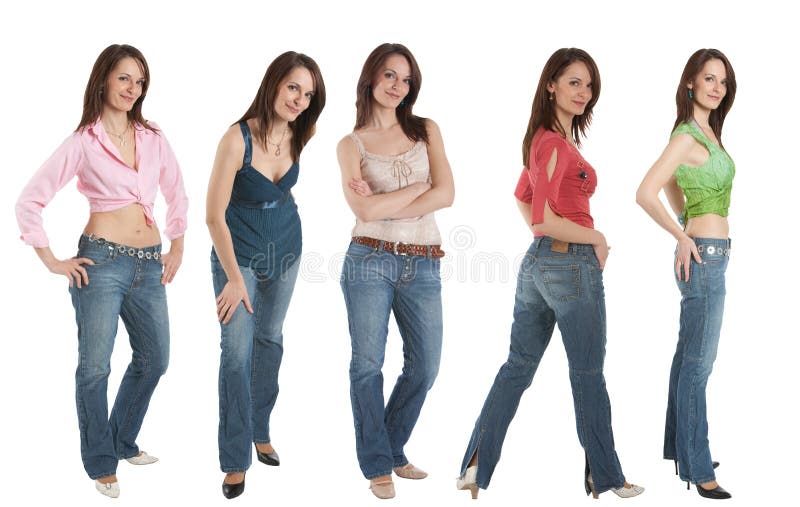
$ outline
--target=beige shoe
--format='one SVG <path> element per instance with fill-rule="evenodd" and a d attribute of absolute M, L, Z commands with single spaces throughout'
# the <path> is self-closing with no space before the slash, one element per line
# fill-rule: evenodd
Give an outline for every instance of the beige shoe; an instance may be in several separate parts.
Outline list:
<path fill-rule="evenodd" d="M 644 492 L 644 488 L 640 486 L 634 484 L 630 484 L 628 488 L 624 487 L 610 489 L 619 497 L 622 498 L 628 498 L 636 496 Z"/>
<path fill-rule="evenodd" d="M 472 498 L 477 500 L 479 489 L 476 483 L 477 469 L 477 464 L 472 466 L 468 467 L 464 474 L 457 480 L 457 490 L 470 490 Z"/>
<path fill-rule="evenodd" d="M 390 480 L 384 480 L 380 482 L 373 482 L 373 480 L 370 480 L 370 489 L 375 496 L 380 499 L 390 499 L 395 497 L 395 491 L 393 482 L 389 479 Z"/>
<path fill-rule="evenodd" d="M 148 454 L 144 451 L 139 451 L 141 452 L 137 455 L 126 459 L 126 461 L 132 464 L 137 465 L 146 465 L 154 463 L 158 461 L 158 458 Z"/>
<path fill-rule="evenodd" d="M 644 492 L 644 488 L 634 484 L 629 484 L 629 487 L 611 488 L 611 491 L 621 498 L 629 498 L 637 496 Z M 587 495 L 589 490 L 595 499 L 599 499 L 599 493 L 596 492 L 592 478 L 591 473 L 586 475 Z"/>
<path fill-rule="evenodd" d="M 118 498 L 120 494 L 119 482 L 102 483 L 95 479 L 95 485 L 97 490 L 102 494 L 111 498 Z"/>
<path fill-rule="evenodd" d="M 396 467 L 393 469 L 396 475 L 402 478 L 409 479 L 417 480 L 426 478 L 428 474 L 424 471 L 416 467 L 412 463 L 408 463 L 402 467 Z"/>

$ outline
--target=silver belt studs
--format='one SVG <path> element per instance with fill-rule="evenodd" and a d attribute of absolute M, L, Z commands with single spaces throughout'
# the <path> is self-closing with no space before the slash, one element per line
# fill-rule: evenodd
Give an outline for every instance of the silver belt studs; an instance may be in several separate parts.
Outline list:
<path fill-rule="evenodd" d="M 89 242 L 101 245 L 108 245 L 110 249 L 115 250 L 120 254 L 126 255 L 140 259 L 157 260 L 161 258 L 161 252 L 152 252 L 148 250 L 131 247 L 111 242 L 103 238 L 98 238 L 92 234 L 88 236 Z"/>

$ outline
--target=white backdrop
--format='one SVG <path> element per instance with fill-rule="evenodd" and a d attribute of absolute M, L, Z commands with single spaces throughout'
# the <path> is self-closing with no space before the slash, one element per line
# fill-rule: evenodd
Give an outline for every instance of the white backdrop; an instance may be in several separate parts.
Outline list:
<path fill-rule="evenodd" d="M 181 162 L 191 206 L 184 264 L 168 291 L 172 336 L 171 364 L 153 399 L 139 439 L 139 446 L 162 459 L 149 467 L 118 466 L 123 505 L 222 504 L 216 444 L 219 331 L 215 318 L 209 263 L 210 240 L 203 221 L 206 186 L 218 139 L 250 104 L 269 61 L 287 49 L 305 52 L 318 61 L 327 84 L 328 104 L 301 161 L 301 177 L 295 191 L 305 231 L 303 267 L 285 325 L 285 352 L 271 434 L 283 460 L 279 469 L 253 464 L 239 505 L 374 504 L 356 462 L 348 386 L 349 335 L 337 274 L 354 220 L 341 194 L 335 145 L 354 125 L 355 83 L 366 55 L 382 41 L 403 42 L 416 54 L 424 79 L 415 112 L 439 123 L 457 184 L 454 207 L 436 213 L 448 254 L 443 264 L 445 336 L 441 371 L 406 450 L 410 460 L 431 474 L 424 482 L 396 480 L 397 505 L 474 505 L 453 486 L 472 427 L 493 379 L 507 353 L 517 264 L 531 240 L 511 195 L 521 168 L 520 146 L 540 70 L 553 50 L 567 45 L 585 48 L 597 61 L 604 85 L 583 155 L 598 169 L 599 185 L 592 206 L 595 222 L 613 247 L 605 274 L 608 316 L 606 376 L 612 403 L 617 449 L 628 479 L 647 488 L 640 505 L 670 505 L 702 499 L 683 488 L 661 455 L 668 372 L 677 336 L 679 295 L 671 274 L 672 241 L 633 202 L 639 181 L 666 144 L 674 116 L 674 90 L 686 59 L 699 47 L 723 49 L 736 69 L 739 93 L 725 126 L 724 142 L 737 164 L 730 220 L 734 247 L 728 273 L 728 297 L 718 360 L 708 388 L 711 444 L 720 482 L 734 494 L 733 505 L 776 504 L 794 480 L 797 386 L 796 271 L 790 263 L 796 247 L 797 162 L 794 142 L 798 79 L 796 28 L 778 2 L 760 1 L 757 9 L 735 3 L 634 3 L 388 2 L 229 2 L 212 5 L 142 1 L 134 3 L 84 2 L 34 2 L 4 7 L 0 29 L 3 70 L 0 91 L 3 184 L 1 219 L 5 273 L 1 438 L 4 506 L 62 502 L 106 505 L 85 475 L 80 462 L 73 378 L 77 357 L 74 318 L 64 279 L 50 274 L 18 237 L 12 206 L 28 178 L 79 122 L 84 87 L 95 57 L 109 43 L 129 43 L 144 51 L 153 75 L 143 114 L 162 126 Z M 481 493 L 481 505 L 569 505 L 583 501 L 583 454 L 577 440 L 565 353 L 557 334 L 511 427 L 490 490 Z M 72 256 L 89 208 L 72 183 L 46 208 L 45 222 L 56 256 Z M 402 361 L 399 335 L 392 323 L 384 372 L 389 392 Z M 108 390 L 112 398 L 131 352 L 121 325 Z M 161 224 L 166 209 L 161 199 L 155 208 Z"/>

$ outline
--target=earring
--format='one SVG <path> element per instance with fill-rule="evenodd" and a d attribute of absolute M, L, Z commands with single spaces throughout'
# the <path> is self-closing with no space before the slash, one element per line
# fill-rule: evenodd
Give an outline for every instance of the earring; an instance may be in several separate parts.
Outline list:
<path fill-rule="evenodd" d="M 549 100 L 552 101 L 554 98 L 554 92 L 550 92 L 549 96 Z"/>
<path fill-rule="evenodd" d="M 401 106 L 405 105 L 405 99 L 402 99 L 400 103 Z"/>
<path fill-rule="evenodd" d="M 691 101 L 693 98 L 693 93 L 691 89 L 689 89 L 688 92 L 688 97 Z"/>

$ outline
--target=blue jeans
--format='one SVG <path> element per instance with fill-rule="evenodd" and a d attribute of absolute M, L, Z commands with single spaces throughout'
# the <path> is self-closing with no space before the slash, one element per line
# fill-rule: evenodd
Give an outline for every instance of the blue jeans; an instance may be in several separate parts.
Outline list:
<path fill-rule="evenodd" d="M 570 244 L 567 253 L 551 252 L 551 237 L 535 238 L 522 262 L 518 276 L 509 357 L 499 371 L 474 428 L 461 468 L 462 475 L 477 452 L 478 466 L 476 484 L 482 488 L 487 488 L 499 458 L 508 427 L 516 411 L 523 393 L 531 384 L 533 377 L 557 324 L 567 353 L 579 441 L 584 449 L 597 493 L 623 486 L 625 480 L 615 449 L 611 423 L 611 410 L 603 373 L 606 338 L 606 319 L 602 272 L 591 245 Z"/>
<path fill-rule="evenodd" d="M 250 314 L 241 302 L 228 324 L 221 324 L 221 350 L 219 374 L 219 418 L 218 439 L 220 467 L 224 473 L 243 472 L 250 467 L 252 455 L 251 443 L 270 443 L 269 420 L 279 391 L 278 375 L 283 353 L 283 338 L 282 329 L 299 270 L 300 262 L 296 262 L 275 279 L 260 276 L 248 267 L 239 266 L 254 313 Z M 212 254 L 212 271 L 215 296 L 219 295 L 228 280 L 221 264 Z"/>
<path fill-rule="evenodd" d="M 357 456 L 362 473 L 368 479 L 391 474 L 392 468 L 406 465 L 408 461 L 403 450 L 417 421 L 426 396 L 438 373 L 442 341 L 442 322 L 440 260 L 426 257 L 398 255 L 351 242 L 344 262 L 341 283 L 347 309 L 352 349 L 350 368 L 350 390 L 355 430 Z M 388 402 L 384 407 L 382 371 L 391 310 L 393 311 L 403 342 L 404 364 Z"/>
<path fill-rule="evenodd" d="M 160 282 L 163 269 L 160 260 L 131 257 L 118 251 L 107 243 L 102 244 L 81 235 L 77 256 L 91 259 L 95 265 L 83 265 L 88 272 L 89 284 L 69 289 L 75 311 L 78 330 L 79 361 L 76 373 L 76 399 L 81 442 L 81 454 L 85 470 L 92 479 L 115 474 L 118 460 L 139 454 L 136 439 L 155 387 L 167 368 L 169 356 L 169 326 L 165 287 Z M 107 388 L 111 357 L 120 316 L 125 325 L 133 352 L 132 359 L 123 377 L 109 419 L 108 415 Z M 148 252 L 160 252 L 160 245 L 141 249 Z"/>
<path fill-rule="evenodd" d="M 692 258 L 689 282 L 675 279 L 682 296 L 681 303 L 679 338 L 670 373 L 669 390 L 664 443 L 664 459 L 678 459 L 680 479 L 696 484 L 715 481 L 708 439 L 708 424 L 706 414 L 706 386 L 716 357 L 722 321 L 725 295 L 725 273 L 729 258 L 730 240 L 695 238 L 703 263 L 698 265 Z"/>

